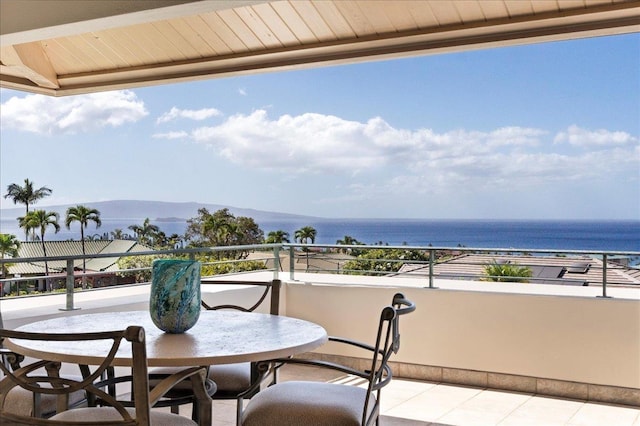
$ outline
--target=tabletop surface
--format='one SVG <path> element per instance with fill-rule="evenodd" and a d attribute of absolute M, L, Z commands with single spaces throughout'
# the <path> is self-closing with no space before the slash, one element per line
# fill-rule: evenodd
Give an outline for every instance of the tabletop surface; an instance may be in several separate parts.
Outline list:
<path fill-rule="evenodd" d="M 294 318 L 257 313 L 218 310 L 220 311 L 202 311 L 195 326 L 183 334 L 169 334 L 162 331 L 153 324 L 148 311 L 138 311 L 89 314 L 62 317 L 31 323 L 18 328 L 19 331 L 59 333 L 76 333 L 124 329 L 130 325 L 139 325 L 145 328 L 148 366 L 183 366 L 221 364 L 262 360 L 289 356 L 315 349 L 327 341 L 327 333 L 322 327 L 314 323 Z M 55 361 L 70 362 L 81 364 L 98 364 L 111 346 L 109 342 L 39 342 L 20 340 L 7 341 L 6 347 L 28 356 Z M 114 360 L 114 365 L 126 366 L 131 364 L 131 345 L 124 341 Z"/>

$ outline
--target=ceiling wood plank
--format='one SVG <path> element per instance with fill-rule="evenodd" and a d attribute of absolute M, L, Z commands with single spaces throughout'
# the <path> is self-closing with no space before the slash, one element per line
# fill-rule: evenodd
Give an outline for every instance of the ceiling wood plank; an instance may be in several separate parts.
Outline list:
<path fill-rule="evenodd" d="M 389 10 L 399 10 L 400 6 L 393 3 L 389 3 L 372 0 L 359 0 L 354 3 L 358 6 L 360 13 L 372 27 L 371 31 L 375 34 L 381 34 L 395 32 L 397 29 L 390 18 Z"/>
<path fill-rule="evenodd" d="M 314 43 L 318 41 L 312 30 L 306 25 L 304 21 L 288 1 L 280 1 L 270 4 L 276 13 L 277 13 L 290 29 L 300 43 Z"/>
<path fill-rule="evenodd" d="M 412 16 L 417 25 L 419 29 L 423 29 L 430 28 L 435 29 L 439 27 L 439 23 L 427 1 L 421 2 L 409 1 L 407 5 L 407 9 Z"/>
<path fill-rule="evenodd" d="M 508 18 L 508 12 L 504 1 L 497 1 L 479 2 L 479 5 L 482 10 L 484 15 L 488 21 L 496 19 L 504 18 Z M 555 0 L 552 2 L 555 3 Z"/>
<path fill-rule="evenodd" d="M 519 0 L 520 1 L 512 0 L 505 0 L 505 5 L 507 8 L 508 12 L 511 17 L 516 17 L 526 15 L 534 13 L 533 12 L 532 2 L 528 0 L 527 1 Z"/>
<path fill-rule="evenodd" d="M 167 21 L 157 22 L 137 25 L 129 28 L 131 32 L 135 32 L 137 42 L 139 47 L 144 50 L 146 54 L 156 58 L 162 57 L 164 61 L 178 61 L 186 59 L 186 56 L 170 41 L 169 36 L 165 36 L 164 32 L 171 32 L 173 28 L 167 28 Z"/>
<path fill-rule="evenodd" d="M 368 34 L 372 34 L 374 30 L 372 23 L 368 19 L 362 12 L 356 1 L 340 2 L 336 3 L 326 2 L 321 2 L 316 5 L 317 9 L 332 29 L 339 39 L 351 38 L 353 33 L 358 37 L 362 37 Z"/>
<path fill-rule="evenodd" d="M 239 14 L 237 10 L 233 9 L 234 10 L 223 10 L 216 13 L 242 42 L 247 50 L 251 51 L 262 50 L 264 47 L 259 38 L 253 33 L 251 29 Z"/>
<path fill-rule="evenodd" d="M 98 62 L 94 61 L 92 53 L 86 52 L 81 42 L 77 42 L 77 36 L 72 37 L 63 37 L 56 40 L 66 53 L 71 55 L 75 59 L 70 65 L 70 72 L 80 72 L 84 70 L 92 71 L 100 69 L 100 66 Z"/>
<path fill-rule="evenodd" d="M 133 67 L 143 65 L 143 63 L 134 53 L 130 48 L 133 44 L 127 43 L 123 44 L 121 41 L 122 37 L 119 32 L 115 32 L 110 30 L 93 33 L 97 37 L 114 52 L 114 54 L 122 60 L 118 64 L 119 67 Z"/>
<path fill-rule="evenodd" d="M 120 66 L 124 63 L 126 64 L 122 57 L 115 52 L 108 43 L 105 43 L 100 36 L 94 33 L 86 33 L 79 36 L 86 45 L 91 47 L 103 57 L 105 62 L 109 62 L 107 66 L 111 68 Z"/>
<path fill-rule="evenodd" d="M 267 3 L 253 6 L 252 9 L 257 13 L 260 18 L 279 41 L 282 46 L 288 46 L 301 44 L 300 40 L 295 35 L 286 23 L 276 11 L 271 4 Z"/>
<path fill-rule="evenodd" d="M 189 19 L 184 18 L 173 20 L 170 23 L 175 29 L 185 43 L 188 43 L 189 47 L 184 49 L 193 52 L 187 55 L 190 58 L 215 56 L 218 53 L 211 46 L 202 36 L 199 29 L 209 28 L 196 16 Z M 198 22 L 200 24 L 200 28 L 196 29 L 193 24 L 197 24 Z"/>
<path fill-rule="evenodd" d="M 311 30 L 314 34 L 317 40 L 321 42 L 326 41 L 332 41 L 337 39 L 337 37 L 327 23 L 323 18 L 314 4 L 307 0 L 303 0 L 299 1 L 295 1 L 291 3 L 294 8 L 303 19 L 305 23 Z"/>
<path fill-rule="evenodd" d="M 115 40 L 118 46 L 124 51 L 130 52 L 129 56 L 127 56 L 127 61 L 132 62 L 137 62 L 144 65 L 155 62 L 153 56 L 149 54 L 148 50 L 147 50 L 141 46 L 143 36 L 136 31 L 132 31 L 129 27 L 124 27 L 118 31 L 114 30 L 108 30 L 107 33 L 111 35 Z M 170 58 L 163 52 L 162 55 L 163 60 L 166 61 Z"/>
<path fill-rule="evenodd" d="M 270 28 L 265 23 L 258 13 L 251 7 L 236 8 L 235 10 L 238 16 L 246 25 L 259 40 L 261 45 L 270 48 L 282 47 L 283 45 Z"/>
<path fill-rule="evenodd" d="M 80 58 L 77 58 L 60 44 L 56 38 L 51 40 L 42 41 L 43 48 L 50 60 L 52 65 L 58 76 L 69 73 L 76 69 L 79 62 L 80 64 Z"/>
<path fill-rule="evenodd" d="M 475 0 L 468 0 L 466 1 L 461 1 L 454 3 L 454 5 L 459 15 L 464 23 L 468 23 L 482 21 L 486 21 L 486 18 L 482 9 L 479 2 Z"/>
<path fill-rule="evenodd" d="M 159 21 L 151 24 L 158 32 L 161 36 L 163 41 L 159 44 L 160 48 L 169 50 L 174 53 L 173 59 L 176 60 L 188 59 L 202 57 L 202 56 L 187 39 L 186 37 L 192 38 L 193 34 L 183 34 L 176 29 L 173 24 L 173 21 Z M 183 27 L 183 30 L 191 31 L 189 27 Z M 154 39 L 158 43 L 161 39 Z"/>
<path fill-rule="evenodd" d="M 436 1 L 430 0 L 429 4 L 436 18 L 441 26 L 458 25 L 462 23 L 462 20 L 453 2 L 441 1 Z"/>
<path fill-rule="evenodd" d="M 415 30 L 419 28 L 409 8 L 410 4 L 415 2 L 412 0 L 397 0 L 392 4 L 385 4 L 384 9 L 387 16 L 396 31 L 407 30 Z"/>
<path fill-rule="evenodd" d="M 233 51 L 207 23 L 203 18 L 203 16 L 195 16 L 189 17 L 183 19 L 192 29 L 197 36 L 197 38 L 207 45 L 212 53 L 210 54 L 206 54 L 206 48 L 199 49 L 204 53 L 204 57 L 218 55 L 223 55 L 232 53 Z"/>
<path fill-rule="evenodd" d="M 217 12 L 201 15 L 207 24 L 220 38 L 229 49 L 234 53 L 246 51 L 247 47 L 243 42 L 227 24 L 219 15 Z"/>

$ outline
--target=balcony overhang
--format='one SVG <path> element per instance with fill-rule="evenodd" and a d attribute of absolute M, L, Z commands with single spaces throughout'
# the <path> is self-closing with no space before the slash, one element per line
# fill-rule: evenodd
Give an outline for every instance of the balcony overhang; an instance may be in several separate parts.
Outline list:
<path fill-rule="evenodd" d="M 143 1 L 97 0 L 89 2 L 79 0 L 3 0 L 0 4 L 0 85 L 6 88 L 57 96 L 221 77 L 441 53 L 589 37 L 640 32 L 640 0 L 543 1 L 529 0 L 444 0 L 314 1 L 148 0 Z"/>

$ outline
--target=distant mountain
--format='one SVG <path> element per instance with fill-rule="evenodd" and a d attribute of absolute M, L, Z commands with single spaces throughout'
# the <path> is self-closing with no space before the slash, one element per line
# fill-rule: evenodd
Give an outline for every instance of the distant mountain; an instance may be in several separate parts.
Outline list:
<path fill-rule="evenodd" d="M 111 201 L 88 202 L 79 204 L 99 210 L 103 219 L 120 219 L 143 220 L 148 217 L 152 220 L 167 221 L 185 220 L 197 216 L 198 209 L 205 208 L 211 213 L 224 208 L 228 208 L 230 212 L 236 216 L 244 216 L 253 218 L 257 222 L 287 220 L 302 220 L 313 219 L 313 217 L 307 216 L 234 207 L 221 205 L 192 202 L 172 202 L 129 200 L 115 200 Z M 0 209 L 0 219 L 13 219 L 24 215 L 24 206 L 8 209 Z M 56 211 L 63 218 L 68 207 L 78 205 L 76 204 L 45 206 L 34 205 L 32 209 L 42 208 L 48 211 Z"/>

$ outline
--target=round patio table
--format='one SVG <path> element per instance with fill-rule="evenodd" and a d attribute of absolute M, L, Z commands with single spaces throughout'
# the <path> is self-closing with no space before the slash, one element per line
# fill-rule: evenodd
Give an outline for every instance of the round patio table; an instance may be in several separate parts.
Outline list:
<path fill-rule="evenodd" d="M 152 367 L 167 366 L 194 366 L 258 361 L 290 356 L 312 350 L 327 342 L 327 334 L 323 327 L 314 323 L 289 317 L 258 313 L 217 310 L 213 311 L 202 311 L 195 326 L 182 334 L 171 334 L 163 332 L 153 324 L 148 311 L 128 311 L 65 316 L 36 322 L 21 326 L 16 330 L 43 333 L 75 333 L 120 330 L 132 325 L 142 326 L 145 330 L 148 365 Z M 34 358 L 88 365 L 100 364 L 110 347 L 110 342 L 55 342 L 8 339 L 4 343 L 9 349 Z M 121 345 L 113 363 L 114 366 L 131 366 L 131 345 Z"/>

